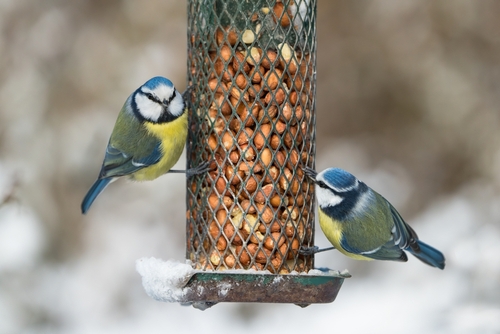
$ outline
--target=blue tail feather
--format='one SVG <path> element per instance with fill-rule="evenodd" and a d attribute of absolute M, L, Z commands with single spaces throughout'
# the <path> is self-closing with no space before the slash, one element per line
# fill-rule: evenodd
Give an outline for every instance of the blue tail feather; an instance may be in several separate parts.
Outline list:
<path fill-rule="evenodd" d="M 419 240 L 418 239 L 417 243 L 420 248 L 420 252 L 413 251 L 411 248 L 407 248 L 406 250 L 423 262 L 431 266 L 436 267 L 440 269 L 444 269 L 445 265 L 445 259 L 443 254 L 438 250 L 430 246 Z"/>
<path fill-rule="evenodd" d="M 92 204 L 97 197 L 106 187 L 112 180 L 112 178 L 105 178 L 103 179 L 98 179 L 92 186 L 87 193 L 81 204 L 81 209 L 83 214 L 86 214 Z"/>

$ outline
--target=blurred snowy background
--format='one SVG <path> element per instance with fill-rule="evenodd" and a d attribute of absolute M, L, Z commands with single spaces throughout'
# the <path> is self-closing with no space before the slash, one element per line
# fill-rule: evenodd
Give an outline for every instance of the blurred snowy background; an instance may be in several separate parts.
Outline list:
<path fill-rule="evenodd" d="M 349 270 L 354 277 L 345 281 L 335 303 L 301 309 L 293 305 L 220 304 L 206 311 L 153 301 L 144 293 L 134 260 L 146 256 L 180 260 L 184 258 L 184 178 L 171 174 L 149 183 L 116 182 L 97 200 L 87 217 L 80 214 L 79 203 L 99 171 L 105 145 L 121 105 L 133 90 L 155 74 L 170 77 L 179 89 L 185 89 L 186 66 L 186 5 L 184 1 L 0 0 L 0 333 L 218 333 L 230 332 L 302 333 L 327 332 L 376 333 L 500 333 L 500 19 L 500 2 L 494 0 L 418 1 L 381 0 L 377 1 L 318 1 L 318 169 L 334 166 L 346 168 L 390 199 L 423 240 L 445 252 L 448 261 L 444 272 L 427 266 L 412 257 L 408 263 L 355 262 L 334 251 L 316 256 L 316 265 Z M 319 232 L 316 241 L 321 246 L 329 245 Z"/>

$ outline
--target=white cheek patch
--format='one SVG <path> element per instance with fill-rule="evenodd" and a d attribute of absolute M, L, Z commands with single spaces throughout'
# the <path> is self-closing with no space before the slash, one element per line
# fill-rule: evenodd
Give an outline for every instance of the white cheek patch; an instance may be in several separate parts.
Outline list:
<path fill-rule="evenodd" d="M 154 102 L 149 99 L 144 95 L 139 93 L 135 95 L 135 102 L 138 110 L 141 115 L 145 118 L 154 122 L 158 120 L 161 115 L 163 111 L 162 106 Z"/>
<path fill-rule="evenodd" d="M 341 203 L 344 199 L 339 196 L 334 194 L 328 190 L 320 187 L 316 185 L 316 192 L 318 203 L 319 206 L 323 208 L 328 207 L 332 207 L 337 205 Z"/>
<path fill-rule="evenodd" d="M 184 111 L 184 102 L 182 97 L 180 93 L 177 92 L 176 96 L 174 98 L 171 102 L 168 108 L 169 112 L 174 116 L 178 116 L 182 114 Z"/>

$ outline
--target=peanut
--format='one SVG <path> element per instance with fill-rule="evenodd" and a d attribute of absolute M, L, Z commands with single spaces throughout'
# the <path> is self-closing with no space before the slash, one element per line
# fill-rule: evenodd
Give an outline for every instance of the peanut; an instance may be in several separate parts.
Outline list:
<path fill-rule="evenodd" d="M 277 2 L 274 7 L 273 9 L 274 13 L 274 18 L 275 22 L 279 22 L 281 26 L 285 28 L 289 26 L 291 20 L 289 15 L 287 11 L 284 10 L 284 6 L 282 2 Z"/>
<path fill-rule="evenodd" d="M 268 206 L 263 205 L 258 203 L 257 206 L 257 207 L 259 211 L 261 220 L 265 223 L 268 224 L 272 222 L 275 217 L 272 209 Z"/>
<path fill-rule="evenodd" d="M 252 47 L 251 49 L 250 47 L 249 53 L 246 59 L 246 60 L 249 64 L 253 66 L 257 66 L 259 64 L 262 56 L 262 50 L 256 47 Z M 259 67 L 256 67 L 256 68 L 257 69 Z"/>
<path fill-rule="evenodd" d="M 276 70 L 269 70 L 264 76 L 264 81 L 268 84 L 264 86 L 265 91 L 266 90 L 273 90 L 277 87 L 280 80 L 282 76 L 282 71 L 278 69 L 274 69 Z"/>
<path fill-rule="evenodd" d="M 223 115 L 227 116 L 231 114 L 231 107 L 229 103 L 225 98 L 224 95 L 220 95 L 214 102 L 216 108 L 220 108 L 221 111 Z"/>
<path fill-rule="evenodd" d="M 226 249 L 227 245 L 227 241 L 224 236 L 220 236 L 222 237 L 219 237 L 216 244 L 216 248 L 220 251 L 222 251 Z"/>
<path fill-rule="evenodd" d="M 270 144 L 271 148 L 275 149 L 276 150 L 280 145 L 280 137 L 275 134 L 274 133 L 271 137 Z"/>
<path fill-rule="evenodd" d="M 234 148 L 234 138 L 231 133 L 227 132 L 223 135 L 222 139 L 222 143 L 225 149 L 229 151 Z"/>
<path fill-rule="evenodd" d="M 259 231 L 257 230 L 255 233 L 250 235 L 250 242 L 255 243 L 253 244 L 258 244 L 264 239 L 264 235 Z"/>
<path fill-rule="evenodd" d="M 244 89 L 247 85 L 247 81 L 244 75 L 240 73 L 236 78 L 235 81 L 236 85 L 241 89 Z"/>
<path fill-rule="evenodd" d="M 220 255 L 218 255 L 216 251 L 213 251 L 210 256 L 210 261 L 214 266 L 218 266 L 220 264 L 221 260 Z"/>
<path fill-rule="evenodd" d="M 215 210 L 220 205 L 220 201 L 219 197 L 215 194 L 211 194 L 208 199 L 208 202 L 212 210 Z"/>
<path fill-rule="evenodd" d="M 236 164 L 239 160 L 240 157 L 238 152 L 236 151 L 231 151 L 229 155 L 229 159 L 232 163 Z"/>
<path fill-rule="evenodd" d="M 250 75 L 251 81 L 254 84 L 260 83 L 262 81 L 262 77 L 265 71 L 263 67 L 261 66 L 256 66 L 253 70 Z M 260 86 L 259 87 L 260 89 Z"/>
<path fill-rule="evenodd" d="M 271 130 L 271 126 L 268 124 L 263 124 L 260 129 L 260 131 L 255 132 L 254 140 L 254 144 L 257 149 L 262 149 L 266 141 L 270 134 Z"/>
<path fill-rule="evenodd" d="M 272 206 L 276 208 L 280 206 L 281 204 L 281 197 L 277 194 L 272 197 L 271 196 L 270 202 Z"/>
<path fill-rule="evenodd" d="M 251 193 L 255 192 L 255 191 L 257 187 L 257 183 L 258 181 L 255 176 L 250 175 L 246 181 L 245 184 L 245 188 L 247 191 L 247 192 L 251 194 Z"/>
<path fill-rule="evenodd" d="M 261 203 L 261 204 L 265 203 L 266 198 L 269 198 L 270 196 L 274 191 L 274 185 L 272 184 L 268 184 L 266 185 L 265 185 L 259 190 L 255 193 L 254 199 L 256 203 Z"/>
<path fill-rule="evenodd" d="M 224 195 L 226 191 L 227 187 L 227 183 L 225 179 L 223 177 L 219 177 L 216 182 L 216 189 L 219 195 Z"/>
<path fill-rule="evenodd" d="M 251 205 L 249 200 L 244 200 L 241 202 L 241 206 L 244 212 L 251 214 L 255 213 L 256 211 L 256 210 L 255 206 Z"/>
<path fill-rule="evenodd" d="M 253 31 L 248 29 L 244 31 L 242 35 L 242 40 L 245 44 L 249 44 L 253 43 L 255 39 L 255 35 Z"/>
<path fill-rule="evenodd" d="M 237 246 L 236 249 L 236 253 L 239 258 L 239 262 L 244 266 L 245 266 L 249 265 L 250 261 L 250 255 L 248 251 L 246 250 L 241 246 Z"/>
<path fill-rule="evenodd" d="M 285 238 L 278 232 L 273 232 L 272 234 L 271 232 L 271 237 L 266 237 L 264 240 L 264 247 L 268 249 L 268 250 L 272 250 L 276 247 L 275 246 L 279 248 L 285 242 Z"/>
<path fill-rule="evenodd" d="M 247 144 L 252 136 L 253 135 L 253 131 L 251 128 L 245 127 L 239 134 L 237 140 L 238 145 L 240 145 Z"/>
<path fill-rule="evenodd" d="M 242 152 L 242 156 L 243 156 L 245 160 L 250 161 L 254 160 L 255 156 L 255 151 L 252 147 L 247 144 L 243 144 L 241 147 Z"/>
<path fill-rule="evenodd" d="M 230 47 L 226 45 L 224 45 L 221 47 L 220 54 L 221 58 L 226 62 L 228 62 L 231 57 L 231 54 L 232 52 Z"/>
<path fill-rule="evenodd" d="M 240 183 L 244 176 L 244 173 L 241 171 L 236 169 L 236 167 L 230 166 L 226 166 L 226 170 L 225 175 L 227 180 L 231 182 L 232 185 L 236 185 Z"/>
<path fill-rule="evenodd" d="M 246 73 L 248 73 L 250 70 L 250 66 L 245 60 L 245 56 L 241 53 L 236 51 L 235 56 L 233 59 L 233 68 L 236 72 L 240 71 L 240 69 Z"/>
<path fill-rule="evenodd" d="M 272 156 L 272 154 L 269 148 L 264 148 L 264 149 L 261 154 L 261 158 L 260 156 L 262 162 L 265 167 L 269 167 L 271 162 Z"/>
<path fill-rule="evenodd" d="M 212 151 L 215 151 L 217 146 L 217 140 L 215 136 L 214 135 L 210 135 L 208 139 L 208 145 Z"/>
<path fill-rule="evenodd" d="M 273 232 L 281 232 L 282 227 L 281 223 L 280 223 L 276 220 L 272 222 L 270 226 L 270 231 Z"/>
<path fill-rule="evenodd" d="M 234 255 L 230 254 L 226 256 L 224 260 L 225 263 L 228 268 L 232 268 L 235 267 L 236 261 Z"/>
<path fill-rule="evenodd" d="M 262 56 L 262 60 L 261 64 L 265 69 L 269 70 L 271 67 L 271 65 L 274 65 L 276 61 L 277 57 L 277 53 L 271 50 L 267 50 L 265 56 Z"/>
<path fill-rule="evenodd" d="M 218 224 L 214 221 L 212 221 L 209 226 L 209 233 L 213 239 L 216 239 L 220 232 L 220 229 Z"/>

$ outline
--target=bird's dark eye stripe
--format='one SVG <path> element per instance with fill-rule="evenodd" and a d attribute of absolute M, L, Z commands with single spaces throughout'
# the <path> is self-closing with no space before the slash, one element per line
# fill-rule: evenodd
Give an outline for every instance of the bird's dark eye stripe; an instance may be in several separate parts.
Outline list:
<path fill-rule="evenodd" d="M 174 90 L 174 91 L 170 98 L 167 100 L 166 105 L 170 104 L 171 102 L 175 97 L 177 93 L 178 92 Z"/>
<path fill-rule="evenodd" d="M 168 100 L 163 100 L 163 103 L 153 94 L 149 92 L 145 93 L 143 93 L 148 99 L 156 103 L 160 104 L 169 105 L 176 96 L 177 95 L 177 91 L 174 91 L 174 92 Z"/>
<path fill-rule="evenodd" d="M 159 103 L 160 103 L 159 99 L 154 95 L 153 94 L 148 92 L 149 93 L 144 93 L 148 99 L 149 99 L 154 102 Z"/>
<path fill-rule="evenodd" d="M 317 183 L 319 187 L 326 189 L 329 188 L 323 181 L 318 181 Z"/>

